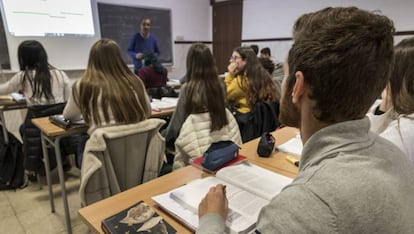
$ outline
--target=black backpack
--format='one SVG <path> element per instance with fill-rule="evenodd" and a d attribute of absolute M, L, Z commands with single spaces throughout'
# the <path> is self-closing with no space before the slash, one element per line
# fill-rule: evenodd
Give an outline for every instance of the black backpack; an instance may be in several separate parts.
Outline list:
<path fill-rule="evenodd" d="M 12 134 L 8 132 L 8 137 L 9 141 L 6 145 L 3 136 L 3 130 L 0 125 L 0 190 L 14 189 L 22 187 L 25 183 L 24 167 L 23 166 L 24 160 L 22 150 L 22 145 L 18 139 Z"/>

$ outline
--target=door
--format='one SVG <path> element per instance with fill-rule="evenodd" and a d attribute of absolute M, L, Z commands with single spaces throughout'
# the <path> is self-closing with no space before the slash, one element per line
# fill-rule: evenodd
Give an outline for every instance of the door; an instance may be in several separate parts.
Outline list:
<path fill-rule="evenodd" d="M 213 2 L 213 55 L 220 75 L 227 71 L 229 60 L 233 50 L 241 45 L 242 27 L 242 0 L 228 0 L 230 1 L 217 2 Z"/>

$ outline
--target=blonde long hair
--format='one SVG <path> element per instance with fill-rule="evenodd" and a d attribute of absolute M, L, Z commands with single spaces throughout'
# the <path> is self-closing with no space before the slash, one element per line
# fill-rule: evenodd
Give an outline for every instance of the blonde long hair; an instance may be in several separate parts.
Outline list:
<path fill-rule="evenodd" d="M 79 84 L 79 100 L 74 94 L 75 101 L 79 106 L 85 121 L 89 124 L 93 120 L 97 125 L 101 125 L 100 110 L 102 111 L 105 122 L 110 122 L 110 109 L 116 122 L 125 124 L 138 122 L 144 120 L 149 117 L 151 113 L 148 105 L 145 88 L 143 84 L 139 78 L 133 74 L 123 61 L 120 48 L 115 41 L 108 39 L 102 39 L 93 44 L 91 49 L 87 68 Z M 72 92 L 76 92 L 75 84 Z"/>

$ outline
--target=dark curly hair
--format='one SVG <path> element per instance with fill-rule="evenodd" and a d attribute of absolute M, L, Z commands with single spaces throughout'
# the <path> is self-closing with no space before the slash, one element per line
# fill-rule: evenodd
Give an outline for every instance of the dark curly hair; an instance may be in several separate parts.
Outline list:
<path fill-rule="evenodd" d="M 392 21 L 386 17 L 353 7 L 345 8 L 340 7 L 334 8 L 329 7 L 316 12 L 303 15 L 295 22 L 293 36 L 294 42 L 288 56 L 289 74 L 286 90 L 291 91 L 295 83 L 295 73 L 300 70 L 304 75 L 305 82 L 309 85 L 311 90 L 309 97 L 315 101 L 314 116 L 321 121 L 330 123 L 363 118 L 372 104 L 384 88 L 388 81 L 393 57 L 393 37 L 394 27 Z"/>

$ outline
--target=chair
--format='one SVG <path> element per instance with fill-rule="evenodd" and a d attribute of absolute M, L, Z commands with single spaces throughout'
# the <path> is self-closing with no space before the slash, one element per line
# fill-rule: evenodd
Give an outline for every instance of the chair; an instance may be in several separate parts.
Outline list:
<path fill-rule="evenodd" d="M 244 114 L 240 114 L 235 116 L 239 126 L 242 138 L 242 142 L 244 143 L 251 140 L 261 136 L 265 132 L 272 131 L 276 129 L 279 125 L 278 121 L 279 109 L 279 104 L 276 102 L 267 101 L 263 101 L 255 104 L 251 112 Z"/>
<path fill-rule="evenodd" d="M 30 121 L 35 118 L 43 117 L 62 113 L 66 103 L 59 103 L 57 104 L 43 105 L 29 106 L 25 119 L 23 123 L 20 127 L 20 133 L 22 137 L 23 143 L 23 152 L 25 160 L 24 166 L 27 171 L 32 172 L 39 174 L 44 175 L 45 171 L 44 170 L 43 155 L 40 130 Z M 53 149 L 49 149 L 49 161 L 51 162 L 50 169 L 56 168 L 56 162 Z M 63 140 L 62 144 L 64 152 L 70 152 L 70 143 L 66 144 Z"/>
<path fill-rule="evenodd" d="M 145 120 L 135 124 L 119 125 L 99 128 L 94 131 L 86 143 L 81 170 L 81 183 L 79 192 L 82 204 L 85 206 L 116 194 L 157 177 L 161 168 L 164 159 L 165 141 L 158 130 L 165 124 L 164 120 L 154 118 Z"/>

